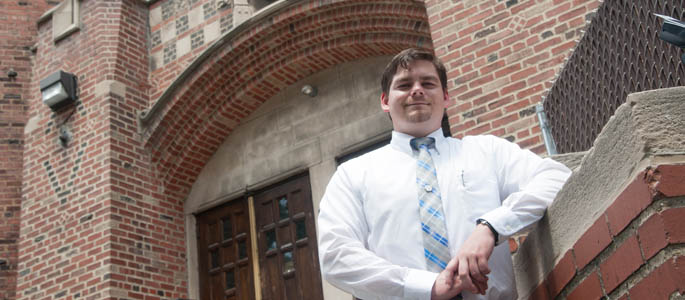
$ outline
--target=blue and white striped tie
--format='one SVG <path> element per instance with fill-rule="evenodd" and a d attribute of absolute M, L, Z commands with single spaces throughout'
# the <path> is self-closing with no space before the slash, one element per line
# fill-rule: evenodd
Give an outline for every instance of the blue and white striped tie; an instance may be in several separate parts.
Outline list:
<path fill-rule="evenodd" d="M 430 148 L 435 149 L 435 139 L 431 137 L 424 137 L 420 138 L 415 138 L 410 141 L 411 146 L 417 159 L 417 165 L 416 180 L 418 188 L 419 211 L 423 236 L 424 252 L 428 270 L 435 272 L 439 272 L 443 270 L 449 261 L 450 257 L 445 220 L 435 166 L 428 150 Z"/>

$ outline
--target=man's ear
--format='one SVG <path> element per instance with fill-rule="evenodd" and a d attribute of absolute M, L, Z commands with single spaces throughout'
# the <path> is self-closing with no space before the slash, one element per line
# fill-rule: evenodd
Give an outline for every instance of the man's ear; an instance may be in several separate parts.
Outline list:
<path fill-rule="evenodd" d="M 448 93 L 446 90 L 444 93 L 444 105 L 446 109 L 449 105 L 449 98 Z"/>
<path fill-rule="evenodd" d="M 385 112 L 389 112 L 389 107 L 390 109 L 388 102 L 388 98 L 386 94 L 384 93 L 382 93 L 380 98 L 380 102 L 382 110 Z"/>

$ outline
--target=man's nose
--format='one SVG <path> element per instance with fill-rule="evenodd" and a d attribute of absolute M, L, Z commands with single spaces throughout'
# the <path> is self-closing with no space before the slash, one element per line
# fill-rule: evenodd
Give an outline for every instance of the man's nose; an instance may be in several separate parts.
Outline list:
<path fill-rule="evenodd" d="M 418 82 L 412 86 L 412 88 L 411 92 L 412 96 L 417 95 L 424 95 L 424 91 L 422 85 Z"/>

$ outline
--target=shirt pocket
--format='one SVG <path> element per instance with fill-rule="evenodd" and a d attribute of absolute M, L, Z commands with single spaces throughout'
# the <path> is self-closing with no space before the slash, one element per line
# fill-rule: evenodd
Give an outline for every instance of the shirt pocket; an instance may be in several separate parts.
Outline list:
<path fill-rule="evenodd" d="M 456 168 L 456 183 L 458 196 L 460 201 L 465 209 L 465 212 L 469 219 L 475 220 L 484 214 L 502 205 L 501 204 L 496 174 L 492 169 L 487 166 L 472 163 L 464 166 L 460 166 Z"/>

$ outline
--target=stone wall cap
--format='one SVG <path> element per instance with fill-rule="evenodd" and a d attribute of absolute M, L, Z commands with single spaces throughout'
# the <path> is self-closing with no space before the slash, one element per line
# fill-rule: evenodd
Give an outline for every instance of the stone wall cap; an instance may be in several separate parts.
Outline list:
<path fill-rule="evenodd" d="M 685 87 L 675 87 L 629 94 L 625 103 L 618 107 L 595 140 L 593 146 L 583 155 L 573 153 L 550 157 L 567 165 L 577 164 L 580 157 L 580 164 L 573 168 L 573 173 L 559 193 L 543 218 L 533 229 L 514 255 L 514 263 L 517 277 L 517 286 L 521 295 L 525 297 L 542 281 L 563 256 L 595 221 L 600 218 L 617 197 L 636 176 L 646 168 L 666 161 L 677 164 L 685 162 L 685 117 Z"/>
<path fill-rule="evenodd" d="M 570 169 L 573 170 L 577 169 L 580 165 L 584 157 L 588 151 L 583 151 L 581 152 L 576 152 L 561 154 L 555 154 L 548 157 L 552 159 L 563 164 Z"/>

